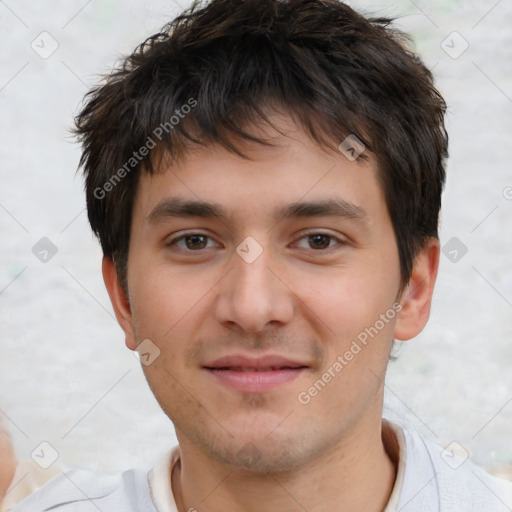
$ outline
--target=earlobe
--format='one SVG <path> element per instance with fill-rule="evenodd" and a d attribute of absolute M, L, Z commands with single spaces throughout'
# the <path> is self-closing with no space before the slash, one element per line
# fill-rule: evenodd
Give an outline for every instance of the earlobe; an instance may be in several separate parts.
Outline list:
<path fill-rule="evenodd" d="M 114 264 L 111 258 L 107 257 L 103 257 L 102 266 L 103 279 L 109 295 L 117 320 L 119 324 L 125 333 L 126 345 L 130 350 L 135 350 L 137 345 L 133 325 L 131 308 L 128 300 L 120 284 L 119 278 Z"/>
<path fill-rule="evenodd" d="M 403 341 L 408 340 L 418 335 L 423 329 L 428 321 L 435 282 L 437 277 L 439 262 L 440 247 L 439 240 L 431 237 L 417 255 L 408 285 L 403 291 L 400 302 L 402 308 L 397 318 L 394 333 L 394 338 Z"/>

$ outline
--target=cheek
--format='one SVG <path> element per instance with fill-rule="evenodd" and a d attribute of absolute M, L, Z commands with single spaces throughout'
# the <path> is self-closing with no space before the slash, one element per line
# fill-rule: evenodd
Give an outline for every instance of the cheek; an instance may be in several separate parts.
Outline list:
<path fill-rule="evenodd" d="M 319 411 L 326 407 L 336 411 L 340 417 L 346 416 L 346 410 L 362 412 L 369 402 L 377 397 L 382 384 L 389 357 L 397 311 L 393 307 L 397 282 L 392 275 L 377 281 L 382 269 L 377 268 L 361 272 L 353 267 L 344 272 L 312 280 L 302 279 L 301 292 L 297 294 L 303 301 L 306 306 L 303 311 L 312 310 L 309 322 L 320 332 L 324 354 L 321 367 L 310 383 L 314 394 L 318 381 L 327 382 L 324 392 L 322 383 L 317 386 L 322 390 L 314 400 L 315 406 Z"/>
<path fill-rule="evenodd" d="M 139 267 L 143 269 L 137 276 L 133 275 L 130 291 L 135 330 L 139 341 L 149 337 L 159 348 L 162 352 L 167 351 L 171 345 L 174 353 L 180 353 L 180 340 L 186 340 L 190 338 L 195 327 L 203 316 L 209 313 L 204 309 L 211 298 L 209 294 L 214 286 L 217 279 L 210 279 L 205 275 L 198 279 L 197 270 L 172 269 L 167 265 L 147 265 Z"/>
<path fill-rule="evenodd" d="M 191 287 L 184 286 L 183 278 L 178 271 L 171 272 L 171 266 L 158 262 L 157 258 L 142 254 L 134 254 L 129 266 L 130 298 L 133 306 L 143 313 L 139 319 L 160 317 L 164 318 L 185 302 L 186 295 L 191 292 Z"/>
<path fill-rule="evenodd" d="M 353 266 L 342 269 L 329 269 L 329 272 L 308 276 L 303 273 L 295 277 L 296 287 L 296 295 L 304 305 L 304 314 L 309 314 L 312 321 L 323 326 L 330 335 L 341 341 L 354 338 L 364 329 L 371 326 L 392 307 L 398 285 L 398 272 L 387 272 L 375 265 L 363 265 L 359 267 Z M 386 328 L 380 330 L 389 330 L 390 326 L 386 323 Z"/>

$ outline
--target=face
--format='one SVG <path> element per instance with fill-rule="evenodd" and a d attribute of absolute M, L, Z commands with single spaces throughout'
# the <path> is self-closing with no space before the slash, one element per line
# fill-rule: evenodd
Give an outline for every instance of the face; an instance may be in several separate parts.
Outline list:
<path fill-rule="evenodd" d="M 130 349 L 144 341 L 149 362 L 143 369 L 154 395 L 175 426 L 180 446 L 194 448 L 216 461 L 248 469 L 267 471 L 295 468 L 328 451 L 368 423 L 380 424 L 384 373 L 401 308 L 399 256 L 393 229 L 377 176 L 377 166 L 373 158 L 356 162 L 321 150 L 288 119 L 277 120 L 287 136 L 266 130 L 276 148 L 246 147 L 251 161 L 212 146 L 192 152 L 180 165 L 164 166 L 154 175 L 142 174 L 135 201 L 128 264 L 129 303 L 122 304 L 107 273 L 106 281 Z"/>

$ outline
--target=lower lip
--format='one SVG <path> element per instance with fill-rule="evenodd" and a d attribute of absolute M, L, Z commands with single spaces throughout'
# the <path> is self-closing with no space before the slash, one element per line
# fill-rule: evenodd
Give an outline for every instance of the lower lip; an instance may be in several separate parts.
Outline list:
<path fill-rule="evenodd" d="M 253 372 L 245 372 L 229 370 L 217 370 L 207 369 L 209 373 L 226 385 L 238 391 L 256 393 L 268 391 L 273 389 L 283 384 L 291 381 L 298 377 L 306 368 L 299 368 L 295 369 L 285 369 L 269 371 Z"/>

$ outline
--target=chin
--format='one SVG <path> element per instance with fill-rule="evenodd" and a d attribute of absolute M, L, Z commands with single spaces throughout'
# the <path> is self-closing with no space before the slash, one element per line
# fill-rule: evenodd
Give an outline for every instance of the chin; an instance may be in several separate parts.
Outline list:
<path fill-rule="evenodd" d="M 286 472 L 296 469 L 302 465 L 304 457 L 292 450 L 287 450 L 282 446 L 280 450 L 276 450 L 273 446 L 269 447 L 269 443 L 264 442 L 256 443 L 248 441 L 240 449 L 235 452 L 230 451 L 222 453 L 211 454 L 218 461 L 237 469 L 262 474 L 274 474 Z"/>
<path fill-rule="evenodd" d="M 202 439 L 202 451 L 210 458 L 222 464 L 241 470 L 245 470 L 254 474 L 275 474 L 289 472 L 302 466 L 317 456 L 322 450 L 323 441 L 316 440 L 302 433 L 281 432 L 280 436 L 276 431 L 267 430 L 261 434 L 242 432 L 233 432 L 233 437 L 228 437 L 211 442 Z"/>

